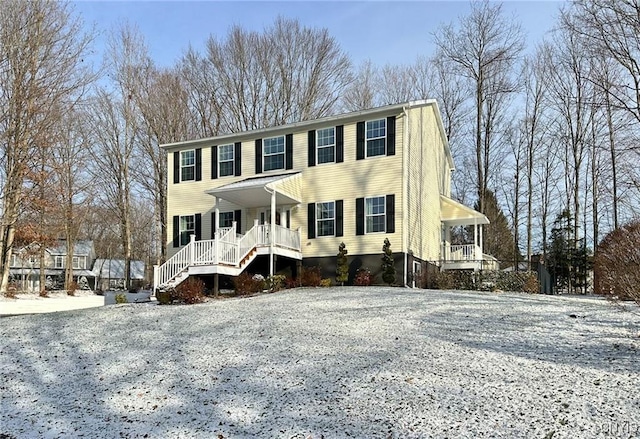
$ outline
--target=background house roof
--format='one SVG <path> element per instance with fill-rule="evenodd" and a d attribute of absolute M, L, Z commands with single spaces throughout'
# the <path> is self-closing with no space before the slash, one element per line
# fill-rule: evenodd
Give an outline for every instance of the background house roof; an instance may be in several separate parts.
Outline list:
<path fill-rule="evenodd" d="M 121 259 L 96 259 L 93 268 L 95 275 L 101 278 L 124 279 L 124 271 L 125 261 Z M 130 261 L 130 279 L 144 279 L 145 271 L 145 263 L 142 261 Z"/>
<path fill-rule="evenodd" d="M 80 256 L 90 256 L 93 254 L 94 246 L 93 241 L 88 240 L 86 241 L 77 241 L 74 246 L 73 255 Z M 62 240 L 58 241 L 57 245 L 47 248 L 47 251 L 52 255 L 66 255 L 68 251 L 68 246 L 66 241 Z"/>

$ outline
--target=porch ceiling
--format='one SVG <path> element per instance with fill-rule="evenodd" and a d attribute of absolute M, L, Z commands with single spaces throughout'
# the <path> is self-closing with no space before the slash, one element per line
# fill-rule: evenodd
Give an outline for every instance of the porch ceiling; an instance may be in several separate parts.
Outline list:
<path fill-rule="evenodd" d="M 488 224 L 490 223 L 487 217 L 483 214 L 456 201 L 445 196 L 441 195 L 440 197 L 441 211 L 441 221 L 450 226 L 482 224 Z"/>
<path fill-rule="evenodd" d="M 286 181 L 300 179 L 300 172 L 291 173 L 249 178 L 205 191 L 208 194 L 228 201 L 239 206 L 250 208 L 263 207 L 270 206 L 271 200 L 271 192 L 276 191 L 276 205 L 292 205 L 301 203 L 301 194 L 294 190 L 301 185 L 288 185 L 288 191 L 279 186 Z"/>

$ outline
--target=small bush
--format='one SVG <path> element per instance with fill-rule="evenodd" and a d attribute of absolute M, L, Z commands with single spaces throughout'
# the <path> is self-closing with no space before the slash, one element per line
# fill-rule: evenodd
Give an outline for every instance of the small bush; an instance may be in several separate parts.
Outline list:
<path fill-rule="evenodd" d="M 10 282 L 7 287 L 7 289 L 4 293 L 5 298 L 9 298 L 13 299 L 16 298 L 17 292 L 18 289 L 16 284 L 12 282 Z"/>
<path fill-rule="evenodd" d="M 265 282 L 266 288 L 269 292 L 276 292 L 281 290 L 285 286 L 286 276 L 282 275 L 274 275 L 268 277 Z"/>
<path fill-rule="evenodd" d="M 260 292 L 264 289 L 264 278 L 259 275 L 253 276 L 246 272 L 240 273 L 240 275 L 233 279 L 234 290 L 236 294 L 241 295 L 252 294 Z"/>
<path fill-rule="evenodd" d="M 354 285 L 359 286 L 370 286 L 372 283 L 372 276 L 370 270 L 367 268 L 361 268 L 357 270 L 354 280 Z"/>
<path fill-rule="evenodd" d="M 321 279 L 320 283 L 320 287 L 331 287 L 331 279 L 327 278 L 323 278 L 325 279 Z"/>
<path fill-rule="evenodd" d="M 321 278 L 322 280 L 320 267 L 303 267 L 300 278 L 301 286 L 308 287 L 316 287 L 320 286 Z"/>
<path fill-rule="evenodd" d="M 49 297 L 48 293 L 46 289 L 47 288 L 41 288 L 39 294 L 39 296 L 44 298 Z"/>
<path fill-rule="evenodd" d="M 78 288 L 78 284 L 76 281 L 72 281 L 69 285 L 67 291 L 67 295 L 71 296 L 75 296 L 75 292 L 80 288 Z"/>
<path fill-rule="evenodd" d="M 300 285 L 300 283 L 297 279 L 290 277 L 286 277 L 285 282 L 285 288 L 289 289 L 296 288 Z"/>
<path fill-rule="evenodd" d="M 125 293 L 117 293 L 115 296 L 115 300 L 116 304 L 121 304 L 128 303 L 128 301 Z"/>
<path fill-rule="evenodd" d="M 449 271 L 440 271 L 435 274 L 434 282 L 434 286 L 436 289 L 447 290 L 454 289 L 455 286 L 453 277 Z"/>
<path fill-rule="evenodd" d="M 342 285 L 348 281 L 349 271 L 349 267 L 348 260 L 347 256 L 348 252 L 343 241 L 339 246 L 339 251 L 337 255 L 336 270 L 336 282 Z"/>
<path fill-rule="evenodd" d="M 384 243 L 382 250 L 383 254 L 381 268 L 383 281 L 390 286 L 396 282 L 396 276 L 395 265 L 393 257 L 393 253 L 391 249 L 391 244 L 388 238 L 385 238 Z"/>
<path fill-rule="evenodd" d="M 530 294 L 538 294 L 540 291 L 540 284 L 535 273 L 531 272 L 527 272 L 523 287 L 523 291 Z"/>
<path fill-rule="evenodd" d="M 159 304 L 162 305 L 167 305 L 171 304 L 173 299 L 172 298 L 175 294 L 175 290 L 171 289 L 165 289 L 163 290 L 158 290 L 156 293 L 156 298 Z"/>
<path fill-rule="evenodd" d="M 198 278 L 190 277 L 178 285 L 175 291 L 175 299 L 179 302 L 187 304 L 194 304 L 203 302 L 205 299 L 204 291 L 205 289 L 203 281 Z"/>

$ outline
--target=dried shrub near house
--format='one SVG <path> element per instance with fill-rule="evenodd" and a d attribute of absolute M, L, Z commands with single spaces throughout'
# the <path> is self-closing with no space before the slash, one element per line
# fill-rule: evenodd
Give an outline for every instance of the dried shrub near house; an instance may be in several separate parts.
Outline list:
<path fill-rule="evenodd" d="M 78 288 L 78 284 L 76 281 L 72 281 L 69 285 L 67 291 L 67 295 L 71 296 L 75 296 L 75 292 L 80 288 Z"/>
<path fill-rule="evenodd" d="M 7 298 L 16 298 L 17 293 L 18 289 L 16 284 L 14 282 L 10 282 L 12 283 L 9 283 L 5 292 L 4 291 L 4 296 Z"/>
<path fill-rule="evenodd" d="M 237 295 L 243 295 L 252 294 L 260 292 L 264 289 L 265 280 L 261 277 L 257 277 L 246 272 L 240 273 L 240 275 L 233 279 L 234 290 Z"/>
<path fill-rule="evenodd" d="M 204 295 L 205 286 L 203 281 L 197 278 L 190 277 L 176 287 L 175 292 L 175 300 L 182 303 L 189 304 L 193 304 L 200 303 L 205 301 L 205 293 Z"/>
<path fill-rule="evenodd" d="M 595 292 L 606 296 L 612 299 L 634 301 L 640 305 L 640 219 L 622 226 L 606 235 L 597 248 L 594 261 Z"/>
<path fill-rule="evenodd" d="M 275 274 L 277 275 L 269 276 L 265 281 L 267 290 L 270 292 L 276 292 L 281 290 L 285 286 L 286 276 L 282 275 Z"/>
<path fill-rule="evenodd" d="M 371 272 L 368 268 L 361 268 L 357 270 L 354 280 L 354 285 L 359 286 L 369 286 L 373 283 L 373 278 Z"/>
<path fill-rule="evenodd" d="M 322 276 L 321 275 L 321 271 L 320 267 L 314 266 L 316 267 L 303 267 L 301 271 L 300 280 L 301 286 L 308 287 L 317 287 L 321 285 Z"/>

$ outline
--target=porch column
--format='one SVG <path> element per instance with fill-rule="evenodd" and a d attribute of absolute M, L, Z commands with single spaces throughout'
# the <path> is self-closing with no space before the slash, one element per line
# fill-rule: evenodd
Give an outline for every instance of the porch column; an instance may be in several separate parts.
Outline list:
<path fill-rule="evenodd" d="M 270 276 L 274 276 L 274 244 L 275 236 L 276 214 L 276 192 L 274 189 L 271 195 L 271 203 L 270 214 L 271 218 L 270 225 L 270 230 L 269 249 L 270 265 L 269 272 Z"/>
<path fill-rule="evenodd" d="M 214 213 L 215 229 L 214 234 L 211 239 L 216 239 L 217 230 L 219 227 L 220 222 L 219 219 L 219 213 L 220 215 L 219 207 L 220 199 L 216 195 L 215 200 L 215 208 Z"/>
<path fill-rule="evenodd" d="M 483 249 L 483 226 L 482 224 L 479 228 L 479 240 L 480 254 L 480 258 L 482 261 Z"/>
<path fill-rule="evenodd" d="M 474 259 L 472 260 L 477 261 L 478 259 L 478 255 L 476 255 L 476 249 L 478 246 L 478 226 L 476 222 L 474 220 L 474 247 L 473 251 Z"/>

